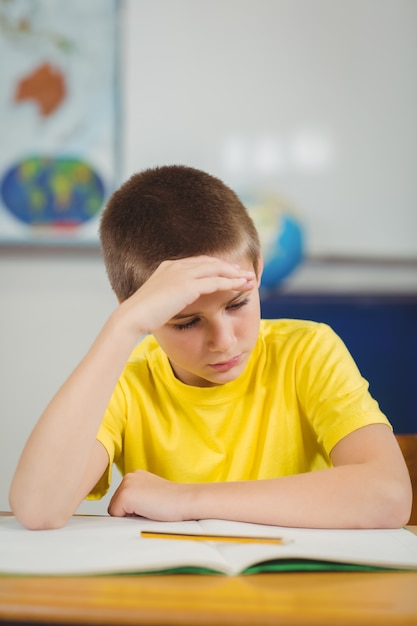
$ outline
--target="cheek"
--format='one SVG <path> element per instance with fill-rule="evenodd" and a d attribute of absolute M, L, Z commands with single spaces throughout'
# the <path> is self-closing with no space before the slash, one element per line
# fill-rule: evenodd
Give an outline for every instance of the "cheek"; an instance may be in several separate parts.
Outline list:
<path fill-rule="evenodd" d="M 253 339 L 257 338 L 259 333 L 260 321 L 260 312 L 258 308 L 254 307 L 248 314 L 245 318 L 241 320 L 240 330 L 245 333 L 247 337 L 251 337 Z"/>
<path fill-rule="evenodd" d="M 178 331 L 172 330 L 166 335 L 156 337 L 162 348 L 168 356 L 170 356 L 176 360 L 183 360 L 184 356 L 196 351 L 196 349 L 199 343 L 197 334 L 190 331 Z"/>

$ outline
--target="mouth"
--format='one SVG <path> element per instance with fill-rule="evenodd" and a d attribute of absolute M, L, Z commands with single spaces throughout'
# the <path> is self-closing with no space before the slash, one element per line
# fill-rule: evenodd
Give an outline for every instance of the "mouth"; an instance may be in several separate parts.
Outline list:
<path fill-rule="evenodd" d="M 231 369 L 240 363 L 244 355 L 240 354 L 230 359 L 230 360 L 218 363 L 210 364 L 210 367 L 216 371 L 222 372 L 227 371 Z"/>

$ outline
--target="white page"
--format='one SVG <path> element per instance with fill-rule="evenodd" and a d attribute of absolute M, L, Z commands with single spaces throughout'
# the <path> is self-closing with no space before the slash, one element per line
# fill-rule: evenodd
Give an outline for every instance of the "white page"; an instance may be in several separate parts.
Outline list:
<path fill-rule="evenodd" d="M 417 569 L 417 536 L 403 529 L 391 530 L 323 530 L 297 529 L 214 520 L 206 520 L 199 522 L 160 523 L 138 518 L 113 518 L 105 516 L 74 516 L 63 529 L 44 531 L 30 531 L 23 529 L 13 517 L 0 517 L 0 573 L 8 574 L 55 575 L 155 571 L 178 567 L 195 567 L 206 568 L 229 574 L 236 574 L 253 564 L 267 560 L 296 558 L 403 568 L 408 569 Z M 140 536 L 140 530 L 158 530 L 166 532 L 261 535 L 282 537 L 288 542 L 282 545 L 264 544 L 243 544 L 157 539 L 145 539 Z"/>
<path fill-rule="evenodd" d="M 54 530 L 30 531 L 22 528 L 13 517 L 0 517 L 0 574 L 63 575 L 90 574 L 153 571 L 184 566 L 207 568 L 226 573 L 227 566 L 223 558 L 213 545 L 199 541 L 198 552 L 195 548 L 195 542 L 144 539 L 140 537 L 141 522 L 139 518 L 119 518 L 91 516 L 75 516 L 69 520 L 64 528 Z M 192 527 L 198 527 L 197 521 Z"/>
<path fill-rule="evenodd" d="M 231 566 L 231 573 L 235 574 L 259 562 L 275 559 L 300 559 L 396 568 L 405 569 L 417 569 L 417 536 L 405 529 L 373 529 L 367 530 L 347 529 L 309 529 L 281 527 L 220 520 L 203 520 L 199 522 L 200 530 L 191 530 L 191 525 L 189 532 L 200 532 L 208 534 L 251 535 L 282 538 L 285 542 L 281 545 L 265 544 L 253 544 L 217 543 L 217 549 Z M 166 523 L 157 523 L 146 520 L 145 524 L 147 530 L 153 529 L 168 532 L 185 532 L 188 522 Z"/>
<path fill-rule="evenodd" d="M 245 544 L 243 549 L 235 544 L 218 544 L 218 549 L 229 563 L 233 563 L 234 569 L 233 573 L 246 569 L 256 561 L 260 562 L 273 559 L 299 559 L 317 561 L 326 561 L 332 563 L 341 563 L 405 569 L 417 569 L 417 536 L 405 529 L 338 530 L 279 528 L 280 535 L 287 541 L 281 546 L 271 546 L 263 544 Z M 211 532 L 215 532 L 216 525 L 213 525 Z M 264 527 L 266 533 L 269 527 Z"/>

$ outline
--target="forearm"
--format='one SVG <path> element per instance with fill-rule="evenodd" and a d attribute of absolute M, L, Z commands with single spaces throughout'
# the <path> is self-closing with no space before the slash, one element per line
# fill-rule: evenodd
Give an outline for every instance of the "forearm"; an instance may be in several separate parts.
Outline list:
<path fill-rule="evenodd" d="M 215 518 L 283 526 L 321 528 L 398 527 L 407 523 L 409 512 L 408 481 L 385 480 L 377 476 L 378 468 L 375 468 L 375 473 L 366 466 L 359 464 L 267 480 L 221 483 L 208 483 L 190 486 L 187 501 L 190 508 L 186 516 L 192 519 Z"/>
<path fill-rule="evenodd" d="M 80 499 L 79 489 L 86 472 L 99 426 L 111 395 L 126 361 L 137 339 L 133 333 L 125 331 L 123 325 L 119 323 L 119 309 L 109 319 L 86 355 L 49 404 L 36 425 L 22 453 L 10 490 L 10 501 L 13 512 L 26 523 L 42 516 L 52 519 L 65 518 L 72 514 Z"/>

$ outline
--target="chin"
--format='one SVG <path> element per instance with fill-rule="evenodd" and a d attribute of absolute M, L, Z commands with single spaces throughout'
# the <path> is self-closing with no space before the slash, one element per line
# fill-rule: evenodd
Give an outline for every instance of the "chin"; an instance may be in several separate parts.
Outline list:
<path fill-rule="evenodd" d="M 234 369 L 227 372 L 219 373 L 216 377 L 212 379 L 212 383 L 215 384 L 220 385 L 232 382 L 241 376 L 244 368 L 239 368 L 236 372 L 236 368 L 232 368 Z"/>

